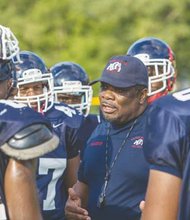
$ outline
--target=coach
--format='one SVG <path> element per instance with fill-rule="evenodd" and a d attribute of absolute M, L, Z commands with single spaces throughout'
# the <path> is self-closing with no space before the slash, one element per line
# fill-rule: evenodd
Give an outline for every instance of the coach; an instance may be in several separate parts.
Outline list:
<path fill-rule="evenodd" d="M 100 107 L 105 119 L 96 129 L 91 136 L 87 144 L 83 160 L 79 169 L 78 181 L 69 192 L 69 198 L 66 205 L 66 216 L 68 220 L 80 219 L 87 220 L 140 220 L 139 202 L 144 199 L 147 184 L 148 174 L 148 165 L 145 160 L 143 153 L 144 123 L 147 113 L 147 98 L 148 76 L 147 70 L 143 63 L 137 58 L 125 55 L 112 57 L 102 72 L 102 77 L 90 84 L 100 82 L 101 88 L 99 96 L 100 100 Z"/>

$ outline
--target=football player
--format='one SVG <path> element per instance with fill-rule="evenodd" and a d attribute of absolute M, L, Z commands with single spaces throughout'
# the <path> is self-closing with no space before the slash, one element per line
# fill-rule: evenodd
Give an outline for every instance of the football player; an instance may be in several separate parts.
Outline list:
<path fill-rule="evenodd" d="M 151 106 L 145 125 L 146 131 L 144 141 L 146 159 L 150 162 L 150 167 L 149 182 L 145 200 L 146 202 L 142 219 L 145 220 L 156 220 L 163 219 L 172 220 L 176 219 L 183 220 L 190 220 L 190 211 L 189 207 L 190 203 L 190 196 L 189 192 L 190 182 L 190 141 L 189 137 L 190 129 L 190 89 L 184 89 L 186 90 L 179 91 L 156 100 Z"/>
<path fill-rule="evenodd" d="M 29 108 L 4 99 L 8 99 L 11 94 L 13 83 L 12 77 L 13 79 L 14 66 L 11 58 L 15 55 L 18 59 L 18 42 L 9 28 L 4 27 L 0 25 L 0 100 L 0 125 L 1 129 L 0 150 L 0 219 L 5 220 L 11 219 L 18 220 L 40 220 L 42 219 L 39 207 L 38 198 L 36 191 L 34 173 L 35 158 L 36 158 L 56 148 L 58 144 L 58 138 L 53 133 L 49 122 L 43 118 L 40 114 L 33 111 Z"/>
<path fill-rule="evenodd" d="M 128 55 L 134 56 L 138 58 L 147 66 L 149 75 L 148 98 L 148 102 L 151 103 L 157 99 L 168 94 L 170 92 L 174 90 L 177 74 L 176 62 L 175 55 L 173 51 L 169 45 L 164 41 L 158 38 L 152 37 L 146 37 L 138 40 L 133 43 L 129 48 L 127 52 Z M 142 210 L 145 203 L 143 201 L 141 204 Z"/>
<path fill-rule="evenodd" d="M 54 80 L 54 87 L 55 101 L 58 102 L 62 102 L 67 104 L 72 107 L 76 108 L 79 112 L 84 114 L 85 118 L 85 124 L 83 127 L 83 131 L 81 135 L 85 135 L 89 136 L 96 127 L 100 122 L 100 115 L 90 114 L 90 110 L 92 99 L 93 93 L 92 86 L 89 85 L 89 78 L 87 73 L 83 67 L 76 63 L 68 61 L 64 61 L 66 62 L 60 62 L 54 65 L 50 68 L 51 73 L 52 72 Z M 81 149 L 81 155 L 80 153 L 81 158 L 83 157 L 83 153 L 84 149 Z"/>
<path fill-rule="evenodd" d="M 67 219 L 100 220 L 124 220 L 128 219 L 133 220 L 139 220 L 141 214 L 139 208 L 139 201 L 144 198 L 147 184 L 148 174 L 148 165 L 144 158 L 143 149 L 144 121 L 146 117 L 148 77 L 147 69 L 141 61 L 135 57 L 124 55 L 126 56 L 115 56 L 110 59 L 106 65 L 100 78 L 90 83 L 100 82 L 100 94 L 99 92 L 101 110 L 105 119 L 98 125 L 87 142 L 83 158 L 80 165 L 77 183 L 69 191 L 69 198 L 66 207 L 66 215 Z M 135 73 L 137 77 L 134 77 Z"/>
<path fill-rule="evenodd" d="M 86 140 L 80 135 L 84 120 L 84 117 L 74 108 L 72 108 L 63 103 L 54 103 L 53 79 L 52 75 L 48 70 L 43 60 L 35 53 L 27 51 L 21 51 L 20 54 L 21 63 L 16 65 L 17 71 L 18 81 L 17 85 L 18 89 L 18 93 L 15 99 L 19 102 L 27 104 L 37 111 L 42 113 L 45 118 L 49 119 L 55 132 L 60 139 L 60 144 L 56 150 L 39 158 L 37 182 L 40 198 L 40 204 L 43 211 L 42 213 L 45 220 L 64 220 L 64 205 L 67 198 L 67 188 L 72 186 L 76 181 L 78 166 L 80 161 L 79 152 Z"/>
<path fill-rule="evenodd" d="M 172 91 L 174 87 L 174 82 L 175 84 L 177 74 L 175 57 L 174 53 L 171 48 L 167 43 L 160 39 L 153 37 L 145 37 L 147 38 L 142 38 L 134 42 L 129 48 L 127 52 L 128 55 L 134 56 L 140 59 L 147 66 L 149 75 L 149 79 L 148 96 L 149 96 L 148 101 L 150 103 L 160 97 L 168 94 L 168 92 Z"/>

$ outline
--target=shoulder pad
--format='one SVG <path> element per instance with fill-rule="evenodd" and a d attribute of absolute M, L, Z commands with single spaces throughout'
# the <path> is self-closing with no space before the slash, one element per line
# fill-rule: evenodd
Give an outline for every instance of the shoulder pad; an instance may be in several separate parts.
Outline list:
<path fill-rule="evenodd" d="M 1 150 L 7 155 L 11 157 L 13 157 L 17 159 L 24 160 L 32 159 L 43 155 L 55 149 L 58 145 L 59 141 L 58 137 L 49 130 L 46 125 L 42 124 L 34 124 L 29 126 L 18 132 L 4 144 L 1 146 Z"/>

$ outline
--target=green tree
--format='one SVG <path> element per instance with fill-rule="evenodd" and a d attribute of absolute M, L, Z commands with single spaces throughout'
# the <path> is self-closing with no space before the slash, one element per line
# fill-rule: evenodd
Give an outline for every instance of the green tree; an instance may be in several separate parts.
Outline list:
<path fill-rule="evenodd" d="M 54 0 L 11 0 L 9 1 L 1 0 L 0 5 L 1 10 L 0 19 L 2 24 L 11 28 L 20 41 L 20 45 L 21 49 L 34 51 L 38 54 L 45 60 L 49 67 L 57 62 L 69 60 L 79 63 L 86 69 L 92 81 L 100 75 L 103 68 L 109 58 L 113 55 L 126 53 L 128 46 L 139 38 L 150 36 L 159 37 L 168 43 L 172 48 L 176 55 L 179 77 L 179 81 L 183 78 L 189 78 L 190 61 L 189 63 L 190 52 L 189 48 L 190 42 L 190 16 L 189 12 L 190 8 L 190 2 L 186 0 L 170 0 L 166 1 L 162 0 L 158 1 L 142 0 L 98 0 L 94 1 L 90 0 L 66 0 L 62 1 Z M 97 94 L 97 87 L 95 87 L 95 94 Z"/>

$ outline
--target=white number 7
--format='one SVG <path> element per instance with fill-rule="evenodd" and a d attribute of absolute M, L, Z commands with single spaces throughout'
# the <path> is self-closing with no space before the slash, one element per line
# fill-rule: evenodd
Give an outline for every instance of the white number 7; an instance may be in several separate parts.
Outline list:
<path fill-rule="evenodd" d="M 38 171 L 39 175 L 47 175 L 49 169 L 54 169 L 52 176 L 52 178 L 47 187 L 47 194 L 46 198 L 43 202 L 43 210 L 51 210 L 55 209 L 55 202 L 56 188 L 56 184 L 58 180 L 62 175 L 66 167 L 66 159 L 50 158 L 40 158 L 39 161 L 39 166 Z"/>

